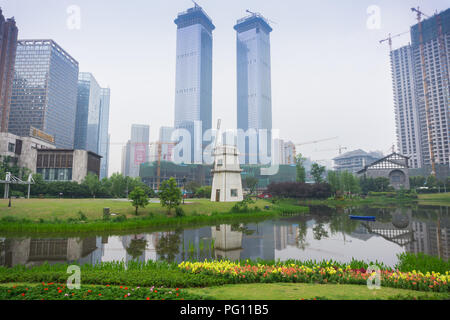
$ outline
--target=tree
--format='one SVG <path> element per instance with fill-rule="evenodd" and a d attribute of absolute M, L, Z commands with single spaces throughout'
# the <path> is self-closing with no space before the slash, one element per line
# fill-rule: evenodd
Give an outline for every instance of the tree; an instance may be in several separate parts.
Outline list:
<path fill-rule="evenodd" d="M 256 189 L 257 186 L 259 181 L 258 180 L 257 178 L 250 176 L 249 176 L 244 179 L 244 183 L 246 188 L 250 189 L 250 194 L 253 194 Z"/>
<path fill-rule="evenodd" d="M 296 162 L 296 181 L 299 182 L 305 182 L 306 176 L 306 171 L 304 165 L 306 158 L 302 157 L 303 156 L 299 153 L 295 158 Z"/>
<path fill-rule="evenodd" d="M 171 214 L 171 209 L 176 207 L 181 204 L 182 194 L 180 188 L 178 188 L 175 178 L 171 177 L 170 179 L 163 181 L 160 187 L 159 197 L 161 205 L 168 208 L 168 214 Z"/>
<path fill-rule="evenodd" d="M 88 173 L 88 174 L 83 181 L 82 185 L 83 184 L 86 185 L 89 190 L 89 191 L 93 198 L 95 198 L 96 193 L 97 194 L 101 187 L 101 183 L 98 178 L 97 175 L 90 173 Z"/>
<path fill-rule="evenodd" d="M 185 190 L 191 193 L 195 193 L 197 189 L 201 187 L 201 186 L 198 182 L 194 181 L 189 181 L 189 182 L 185 184 Z"/>
<path fill-rule="evenodd" d="M 145 207 L 149 202 L 148 196 L 147 195 L 144 190 L 140 187 L 135 187 L 132 192 L 129 193 L 129 199 L 132 200 L 132 204 L 135 208 L 135 215 L 138 215 L 138 207 L 140 207 L 145 208 Z"/>
<path fill-rule="evenodd" d="M 311 175 L 312 175 L 315 182 L 316 183 L 321 183 L 322 181 L 322 176 L 325 172 L 325 167 L 320 165 L 316 163 L 314 163 L 311 168 Z"/>

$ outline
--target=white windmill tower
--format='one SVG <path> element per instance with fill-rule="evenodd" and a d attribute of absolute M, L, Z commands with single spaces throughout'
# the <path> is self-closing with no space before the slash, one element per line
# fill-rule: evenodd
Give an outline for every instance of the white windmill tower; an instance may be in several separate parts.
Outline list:
<path fill-rule="evenodd" d="M 218 123 L 214 151 L 214 165 L 212 170 L 213 178 L 211 196 L 211 201 L 216 202 L 234 202 L 243 200 L 243 196 L 241 176 L 242 169 L 240 169 L 239 158 L 239 153 L 236 146 L 227 145 L 219 143 L 218 142 L 221 136 L 220 129 L 221 120 L 219 118 Z"/>

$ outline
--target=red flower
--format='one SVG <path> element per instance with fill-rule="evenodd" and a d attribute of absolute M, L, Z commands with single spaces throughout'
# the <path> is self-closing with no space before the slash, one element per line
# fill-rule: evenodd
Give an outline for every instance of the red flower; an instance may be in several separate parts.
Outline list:
<path fill-rule="evenodd" d="M 101 296 L 103 294 L 100 293 L 97 295 Z"/>
<path fill-rule="evenodd" d="M 25 296 L 25 293 L 20 294 L 23 296 Z"/>
<path fill-rule="evenodd" d="M 58 290 L 58 293 L 61 293 L 62 291 L 63 290 Z"/>
<path fill-rule="evenodd" d="M 146 300 L 150 300 L 149 296 L 148 298 L 147 296 Z"/>
<path fill-rule="evenodd" d="M 44 288 L 45 291 L 48 291 L 48 288 Z"/>

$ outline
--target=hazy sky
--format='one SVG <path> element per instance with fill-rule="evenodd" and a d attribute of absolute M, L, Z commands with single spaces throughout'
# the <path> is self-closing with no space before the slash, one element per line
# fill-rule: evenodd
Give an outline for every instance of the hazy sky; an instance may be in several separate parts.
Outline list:
<path fill-rule="evenodd" d="M 422 1 L 331 0 L 313 1 L 286 0 L 200 0 L 198 2 L 212 19 L 216 27 L 213 33 L 213 122 L 222 117 L 222 128 L 236 128 L 236 35 L 233 29 L 236 20 L 246 15 L 245 10 L 260 12 L 272 21 L 271 46 L 273 128 L 280 129 L 280 137 L 297 143 L 338 136 L 338 139 L 301 147 L 297 151 L 316 160 L 332 159 L 339 151 L 320 151 L 344 146 L 350 149 L 379 150 L 386 153 L 395 140 L 394 108 L 388 45 L 378 43 L 390 33 L 395 34 L 406 31 L 417 21 L 409 8 L 418 6 L 429 15 L 448 8 L 448 0 Z M 53 39 L 80 63 L 80 72 L 91 72 L 102 87 L 111 87 L 110 131 L 112 144 L 110 150 L 110 174 L 120 170 L 121 148 L 129 138 L 132 123 L 150 124 L 150 141 L 157 141 L 160 126 L 172 126 L 174 117 L 176 26 L 173 21 L 178 13 L 194 5 L 188 0 L 0 0 L 4 15 L 8 17 L 14 16 L 19 29 L 19 39 Z M 67 22 L 70 15 L 67 10 L 72 4 L 80 8 L 80 29 L 69 29 Z M 411 38 L 406 34 L 393 40 L 394 48 L 407 44 Z M 370 6 L 379 7 L 379 21 L 376 13 L 367 13 Z"/>

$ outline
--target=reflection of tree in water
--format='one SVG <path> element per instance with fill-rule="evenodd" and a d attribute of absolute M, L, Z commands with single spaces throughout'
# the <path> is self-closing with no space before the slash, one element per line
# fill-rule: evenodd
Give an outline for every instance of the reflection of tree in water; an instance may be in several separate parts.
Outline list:
<path fill-rule="evenodd" d="M 238 223 L 233 223 L 235 224 L 231 224 L 231 231 L 236 232 L 241 232 L 245 235 L 250 235 L 254 234 L 255 230 L 250 230 L 245 223 L 243 226 Z"/>
<path fill-rule="evenodd" d="M 305 250 L 308 245 L 307 241 L 306 243 L 307 228 L 307 224 L 305 220 L 300 220 L 302 221 L 299 221 L 297 240 L 297 247 L 300 249 Z"/>
<path fill-rule="evenodd" d="M 329 225 L 330 226 L 330 230 L 332 234 L 335 234 L 339 232 L 344 232 L 349 234 L 355 231 L 359 224 L 359 222 L 355 220 L 350 219 L 347 215 L 339 214 L 335 214 L 332 218 Z"/>
<path fill-rule="evenodd" d="M 181 241 L 180 236 L 182 232 L 181 230 L 175 230 L 177 231 L 166 232 L 161 236 L 155 249 L 158 255 L 160 256 L 161 260 L 165 260 L 169 262 L 173 262 L 175 257 L 179 252 L 180 245 Z"/>
<path fill-rule="evenodd" d="M 327 238 L 329 235 L 327 231 L 325 230 L 323 222 L 319 222 L 313 227 L 313 231 L 314 239 L 319 240 L 320 240 L 323 238 Z"/>
<path fill-rule="evenodd" d="M 131 240 L 129 245 L 126 249 L 127 254 L 129 254 L 133 259 L 138 259 L 144 252 L 146 248 L 147 244 L 147 240 L 143 239 L 138 239 L 136 238 Z"/>

